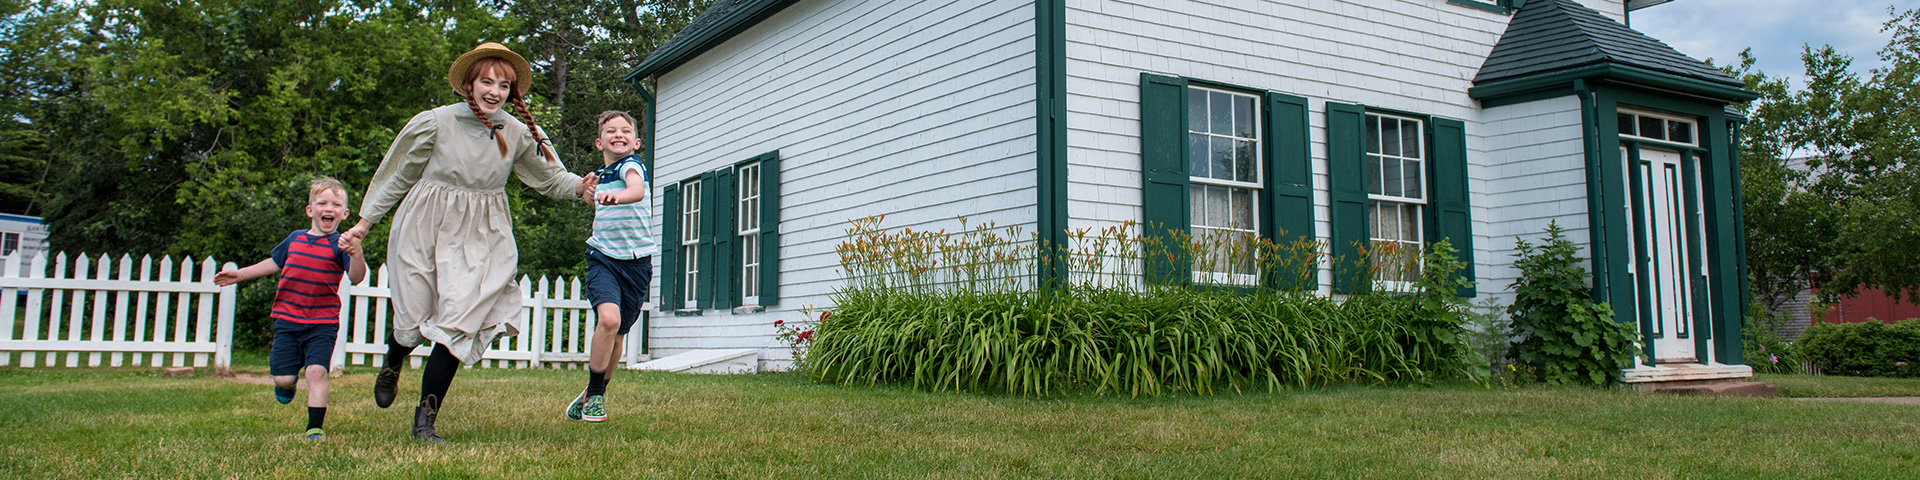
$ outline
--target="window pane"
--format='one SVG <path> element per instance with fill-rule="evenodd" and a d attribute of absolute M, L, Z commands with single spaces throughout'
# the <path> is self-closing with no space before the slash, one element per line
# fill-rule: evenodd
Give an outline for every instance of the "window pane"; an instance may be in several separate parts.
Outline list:
<path fill-rule="evenodd" d="M 1400 228 L 1400 220 L 1398 212 L 1397 204 L 1390 202 L 1377 202 L 1379 209 L 1377 212 L 1380 219 L 1378 231 L 1374 235 L 1375 238 L 1386 239 L 1394 239 L 1398 233 Z"/>
<path fill-rule="evenodd" d="M 1366 145 L 1367 153 L 1374 154 L 1379 154 L 1383 153 L 1380 147 L 1380 140 L 1381 134 L 1379 125 L 1380 117 L 1372 116 L 1367 116 L 1365 121 L 1366 129 Z"/>
<path fill-rule="evenodd" d="M 1665 135 L 1664 120 L 1658 118 L 1648 117 L 1639 117 L 1639 136 L 1662 140 L 1666 139 Z"/>
<path fill-rule="evenodd" d="M 1376 155 L 1369 155 L 1368 158 L 1364 163 L 1367 193 L 1375 195 L 1384 194 L 1381 185 L 1381 179 L 1382 175 L 1381 166 L 1382 158 Z"/>
<path fill-rule="evenodd" d="M 1251 138 L 1255 136 L 1254 131 L 1255 124 L 1254 117 L 1254 102 L 1252 97 L 1240 96 L 1233 96 L 1234 110 L 1234 126 L 1233 135 L 1244 138 Z"/>
<path fill-rule="evenodd" d="M 1190 221 L 1194 225 L 1208 225 L 1205 208 L 1206 203 L 1205 186 L 1198 184 L 1190 184 Z"/>
<path fill-rule="evenodd" d="M 1410 198 L 1418 199 L 1425 198 L 1422 196 L 1423 184 L 1423 162 L 1412 160 L 1408 160 L 1403 163 L 1403 179 L 1402 184 L 1405 190 L 1404 196 Z"/>
<path fill-rule="evenodd" d="M 1188 130 L 1193 131 L 1205 132 L 1208 124 L 1207 107 L 1207 92 L 1195 89 L 1189 89 L 1188 107 Z"/>
<path fill-rule="evenodd" d="M 1207 204 L 1208 221 L 1207 226 L 1222 227 L 1228 227 L 1232 225 L 1231 208 L 1226 187 L 1216 186 L 1208 186 L 1207 191 Z"/>
<path fill-rule="evenodd" d="M 1402 139 L 1401 134 L 1400 124 L 1397 120 L 1383 118 L 1381 126 L 1382 130 L 1382 138 L 1383 144 L 1380 152 L 1386 155 L 1403 156 L 1402 147 L 1400 143 Z"/>
<path fill-rule="evenodd" d="M 1233 130 L 1232 124 L 1233 118 L 1232 96 L 1221 92 L 1209 92 L 1209 114 L 1212 119 L 1210 133 L 1222 135 L 1230 135 Z"/>
<path fill-rule="evenodd" d="M 1402 160 L 1395 158 L 1385 158 L 1383 161 L 1382 170 L 1385 174 L 1384 177 L 1383 194 L 1391 196 L 1404 196 L 1403 186 L 1402 165 Z"/>
<path fill-rule="evenodd" d="M 1233 140 L 1226 137 L 1211 137 L 1211 143 L 1213 150 L 1211 157 L 1211 174 L 1209 178 L 1228 180 L 1233 179 Z"/>
<path fill-rule="evenodd" d="M 1254 208 L 1251 189 L 1235 188 L 1231 189 L 1232 227 L 1237 229 L 1246 230 L 1253 229 Z"/>
<path fill-rule="evenodd" d="M 1637 117 L 1629 113 L 1617 113 L 1617 121 L 1620 135 L 1628 135 L 1637 136 Z"/>
<path fill-rule="evenodd" d="M 1675 142 L 1693 144 L 1693 125 L 1689 123 L 1676 121 L 1668 121 L 1669 131 L 1668 139 Z"/>
<path fill-rule="evenodd" d="M 1208 135 L 1194 133 L 1189 135 L 1189 175 L 1195 177 L 1210 178 L 1210 163 L 1211 150 Z"/>
<path fill-rule="evenodd" d="M 1419 232 L 1420 222 L 1420 214 L 1418 205 L 1410 204 L 1403 204 L 1400 209 L 1401 219 L 1401 230 L 1399 238 L 1400 240 L 1417 243 L 1421 236 Z"/>
<path fill-rule="evenodd" d="M 1251 183 L 1258 182 L 1255 166 L 1257 162 L 1254 141 L 1235 140 L 1235 158 L 1234 162 L 1235 168 L 1234 180 Z"/>
<path fill-rule="evenodd" d="M 1416 159 L 1423 158 L 1421 144 L 1419 122 L 1414 120 L 1403 120 L 1402 139 L 1401 144 L 1403 148 L 1402 156 Z"/>

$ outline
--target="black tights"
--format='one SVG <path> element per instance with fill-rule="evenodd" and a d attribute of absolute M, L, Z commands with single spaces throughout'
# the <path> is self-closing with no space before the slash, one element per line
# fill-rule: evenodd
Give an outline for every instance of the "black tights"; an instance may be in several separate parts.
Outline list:
<path fill-rule="evenodd" d="M 452 380 L 462 364 L 444 345 L 435 345 L 423 368 L 421 391 L 421 399 L 424 404 L 430 396 L 434 399 L 436 409 L 443 402 Z M 390 334 L 388 341 L 389 351 L 385 362 L 388 369 L 401 370 L 414 347 L 398 344 Z"/>

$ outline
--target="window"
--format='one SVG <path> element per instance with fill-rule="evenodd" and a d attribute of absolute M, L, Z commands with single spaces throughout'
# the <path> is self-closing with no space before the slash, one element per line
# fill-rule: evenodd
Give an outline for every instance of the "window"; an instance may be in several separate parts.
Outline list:
<path fill-rule="evenodd" d="M 1419 256 L 1423 246 L 1423 208 L 1427 202 L 1425 196 L 1425 148 L 1423 122 L 1417 119 L 1369 113 L 1366 117 L 1366 158 L 1365 163 L 1368 200 L 1369 237 L 1376 251 L 1374 259 L 1388 261 L 1387 265 L 1375 265 L 1377 280 L 1392 282 L 1411 282 L 1417 279 L 1419 272 Z"/>
<path fill-rule="evenodd" d="M 1262 184 L 1259 128 L 1256 112 L 1257 99 L 1253 96 L 1217 90 L 1189 87 L 1188 94 L 1189 181 L 1191 236 L 1208 251 L 1193 268 L 1196 282 L 1253 286 L 1257 281 L 1252 243 L 1259 235 L 1259 208 L 1257 204 Z"/>
<path fill-rule="evenodd" d="M 676 310 L 692 313 L 707 309 L 732 309 L 738 307 L 762 307 L 778 303 L 779 188 L 778 152 L 770 152 L 668 185 L 662 195 L 666 205 L 664 235 L 677 240 L 663 245 L 663 256 L 671 260 L 662 267 L 662 304 L 677 306 Z"/>
<path fill-rule="evenodd" d="M 1617 114 L 1619 133 L 1622 137 L 1661 141 L 1692 146 L 1699 146 L 1696 137 L 1696 121 L 1689 119 L 1652 113 L 1623 110 Z"/>
<path fill-rule="evenodd" d="M 761 196 L 760 191 L 760 176 L 761 166 L 758 162 L 741 166 L 736 169 L 737 215 L 736 234 L 739 239 L 740 251 L 740 266 L 739 285 L 743 305 L 759 305 L 759 280 L 760 254 L 759 247 L 761 219 L 759 213 Z"/>
<path fill-rule="evenodd" d="M 5 233 L 0 235 L 0 256 L 10 255 L 18 250 L 21 237 L 19 233 Z"/>
<path fill-rule="evenodd" d="M 697 304 L 700 266 L 700 245 L 702 218 L 702 182 L 695 181 L 683 183 L 680 210 L 680 224 L 687 227 L 682 228 L 679 240 L 679 265 L 683 265 L 679 285 L 683 286 L 682 308 L 692 309 L 697 308 Z"/>
<path fill-rule="evenodd" d="M 1250 242 L 1265 239 L 1281 244 L 1315 239 L 1306 98 L 1201 80 L 1142 73 L 1141 88 L 1142 225 L 1148 241 L 1145 276 L 1149 282 L 1174 283 L 1189 282 L 1279 288 L 1310 288 L 1313 279 L 1289 273 L 1261 271 Z M 1178 244 L 1188 236 L 1206 245 L 1196 258 L 1186 258 Z"/>
<path fill-rule="evenodd" d="M 1444 238 L 1451 244 L 1458 259 L 1467 264 L 1458 274 L 1471 281 L 1474 277 L 1472 234 L 1468 208 L 1468 188 L 1464 122 L 1416 114 L 1384 111 L 1357 105 L 1327 102 L 1326 116 L 1332 232 L 1330 238 L 1335 292 L 1369 292 L 1377 283 L 1392 289 L 1403 289 L 1420 275 L 1420 254 Z M 1472 297 L 1475 288 L 1466 286 L 1455 294 Z M 1388 252 L 1406 256 L 1378 255 L 1385 246 Z"/>

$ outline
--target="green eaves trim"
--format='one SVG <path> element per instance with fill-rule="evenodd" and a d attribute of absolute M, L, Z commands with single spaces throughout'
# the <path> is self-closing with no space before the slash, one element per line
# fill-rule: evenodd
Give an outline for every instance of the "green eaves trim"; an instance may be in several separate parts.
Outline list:
<path fill-rule="evenodd" d="M 1483 102 L 1496 101 L 1504 97 L 1525 94 L 1542 90 L 1563 89 L 1576 80 L 1586 80 L 1590 82 L 1601 79 L 1613 80 L 1715 99 L 1732 103 L 1750 101 L 1760 97 L 1757 92 L 1740 88 L 1736 88 L 1631 66 L 1602 64 L 1554 73 L 1543 74 L 1472 87 L 1468 91 L 1470 97 Z"/>
<path fill-rule="evenodd" d="M 691 33 L 689 41 L 676 45 L 668 51 L 656 52 L 624 77 L 630 80 L 648 77 L 666 72 L 692 59 L 797 2 L 799 0 L 745 0 L 749 3 L 739 6 L 705 29 Z"/>
<path fill-rule="evenodd" d="M 1512 9 L 1504 6 L 1494 4 L 1490 2 L 1470 0 L 1448 0 L 1447 3 L 1454 5 L 1463 6 L 1504 15 L 1512 14 Z"/>

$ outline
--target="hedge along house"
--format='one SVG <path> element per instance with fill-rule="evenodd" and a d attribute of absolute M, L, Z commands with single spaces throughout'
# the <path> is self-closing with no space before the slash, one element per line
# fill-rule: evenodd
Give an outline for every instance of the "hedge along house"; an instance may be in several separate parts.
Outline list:
<path fill-rule="evenodd" d="M 1620 321 L 1637 323 L 1657 363 L 1629 370 L 1630 381 L 1747 377 L 1738 346 L 1744 293 L 1730 104 L 1754 98 L 1738 81 L 1626 27 L 1629 2 L 1602 0 L 1193 1 L 1017 0 L 716 0 L 712 7 L 627 76 L 650 95 L 646 132 L 667 239 L 657 283 L 664 313 L 647 328 L 656 355 L 715 348 L 759 349 L 762 367 L 783 368 L 791 355 L 775 339 L 774 320 L 797 321 L 809 307 L 827 307 L 840 280 L 835 249 L 851 219 L 885 214 L 887 227 L 955 230 L 960 218 L 1024 227 L 1052 244 L 1066 244 L 1068 230 L 1099 229 L 1129 221 L 1191 233 L 1323 241 L 1333 257 L 1354 258 L 1367 241 L 1424 247 L 1446 238 L 1459 249 L 1477 286 L 1467 295 L 1508 296 L 1515 239 L 1536 237 L 1554 220 L 1593 258 L 1595 298 L 1612 304 Z M 1385 280 L 1323 261 L 1312 287 L 1327 295 L 1351 292 Z M 1194 272 L 1195 265 L 1160 262 L 1149 273 L 1173 278 L 1241 272 Z M 1039 265 L 1038 279 L 1064 279 L 1065 270 Z"/>

